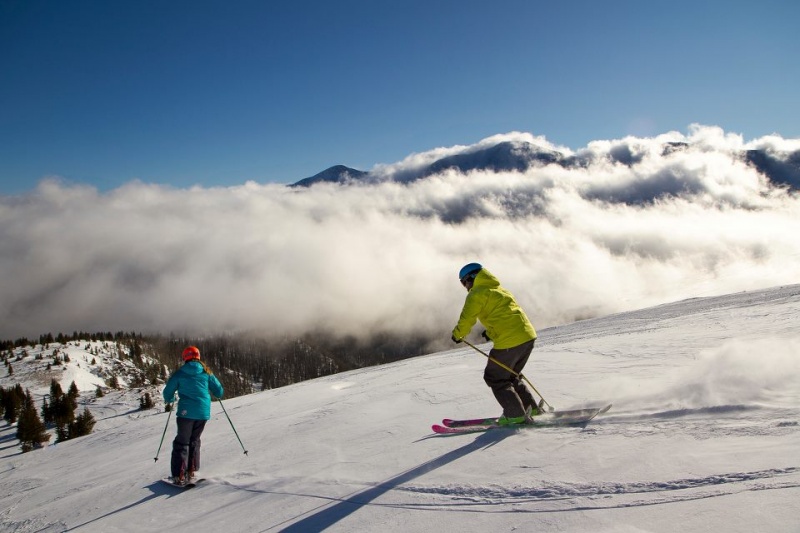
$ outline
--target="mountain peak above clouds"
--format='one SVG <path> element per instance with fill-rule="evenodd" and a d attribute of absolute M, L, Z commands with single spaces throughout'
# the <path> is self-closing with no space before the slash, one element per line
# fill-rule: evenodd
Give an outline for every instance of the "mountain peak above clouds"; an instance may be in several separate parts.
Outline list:
<path fill-rule="evenodd" d="M 313 176 L 301 180 L 292 184 L 293 187 L 308 187 L 317 183 L 345 183 L 353 180 L 357 180 L 367 175 L 368 172 L 358 170 L 342 165 L 335 165 Z"/>
<path fill-rule="evenodd" d="M 555 150 L 540 147 L 532 143 L 523 141 L 503 141 L 493 146 L 442 158 L 430 165 L 423 173 L 421 177 L 438 174 L 449 169 L 455 169 L 463 173 L 475 170 L 487 170 L 496 172 L 513 171 L 523 172 L 536 165 L 558 164 L 564 161 L 565 155 Z"/>
<path fill-rule="evenodd" d="M 512 171 L 523 172 L 536 165 L 561 164 L 567 157 L 560 152 L 524 141 L 502 141 L 489 147 L 469 148 L 460 153 L 443 157 L 430 164 L 411 170 L 405 170 L 392 173 L 387 180 L 371 172 L 362 171 L 339 165 L 331 167 L 313 176 L 291 184 L 292 187 L 308 187 L 320 182 L 344 184 L 355 181 L 394 181 L 402 183 L 408 183 L 453 169 L 462 173 L 479 170 L 498 172 L 507 172 Z"/>
<path fill-rule="evenodd" d="M 543 145 L 523 139 L 506 139 L 493 143 L 481 142 L 450 153 L 419 165 L 398 164 L 366 171 L 357 170 L 343 165 L 333 166 L 313 176 L 293 183 L 290 187 L 309 187 L 318 183 L 377 183 L 384 182 L 409 183 L 452 170 L 464 174 L 474 171 L 503 172 L 525 172 L 534 167 L 544 167 L 555 164 L 564 169 L 586 168 L 597 162 L 603 161 L 632 167 L 643 161 L 646 151 L 641 148 L 648 143 L 657 142 L 660 149 L 655 151 L 663 158 L 692 149 L 694 143 L 683 141 L 660 141 L 652 139 L 626 139 L 602 142 L 605 146 L 601 149 L 591 146 L 573 153 L 566 149 L 558 149 L 547 143 Z M 747 163 L 769 179 L 775 185 L 788 187 L 793 190 L 800 190 L 800 150 L 781 152 L 767 146 L 760 146 L 755 148 L 734 150 L 730 155 Z"/>

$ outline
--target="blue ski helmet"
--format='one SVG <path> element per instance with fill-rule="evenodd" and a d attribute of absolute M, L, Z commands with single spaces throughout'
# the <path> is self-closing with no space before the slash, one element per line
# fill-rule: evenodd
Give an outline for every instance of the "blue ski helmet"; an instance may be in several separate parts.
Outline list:
<path fill-rule="evenodd" d="M 481 264 L 477 263 L 470 263 L 461 268 L 459 275 L 459 280 L 463 281 L 466 277 L 472 274 L 476 274 L 483 268 Z"/>

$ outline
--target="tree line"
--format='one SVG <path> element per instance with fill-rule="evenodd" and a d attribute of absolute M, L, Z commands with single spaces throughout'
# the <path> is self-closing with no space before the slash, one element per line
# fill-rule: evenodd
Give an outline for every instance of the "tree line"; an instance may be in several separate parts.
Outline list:
<path fill-rule="evenodd" d="M 383 364 L 423 354 L 429 343 L 428 339 L 402 337 L 387 334 L 375 336 L 368 340 L 360 340 L 353 337 L 337 338 L 324 333 L 311 333 L 298 337 L 266 337 L 249 334 L 221 334 L 201 337 L 183 336 L 145 336 L 142 340 L 151 346 L 154 354 L 170 368 L 176 369 L 182 364 L 181 353 L 186 346 L 193 345 L 200 349 L 202 360 L 217 374 L 224 386 L 226 397 L 234 397 L 262 390 L 273 389 L 316 378 L 354 369 Z"/>
<path fill-rule="evenodd" d="M 38 344 L 96 341 L 112 343 L 126 347 L 127 351 L 118 351 L 118 358 L 129 358 L 139 371 L 130 381 L 132 388 L 163 384 L 169 375 L 182 365 L 181 353 L 186 346 L 193 345 L 200 349 L 202 359 L 223 383 L 226 397 L 234 397 L 258 391 L 277 388 L 315 378 L 364 367 L 388 363 L 426 353 L 430 340 L 423 337 L 402 336 L 385 333 L 374 335 L 366 340 L 353 337 L 337 337 L 321 332 L 308 333 L 298 337 L 257 335 L 250 333 L 231 333 L 199 336 L 151 334 L 119 331 L 90 333 L 76 330 L 71 335 L 60 333 L 39 335 Z M 20 339 L 0 341 L 0 353 L 5 353 L 4 361 L 12 373 L 10 355 L 15 348 L 36 345 L 36 341 Z M 106 382 L 112 388 L 117 388 L 116 377 L 112 375 Z"/>
<path fill-rule="evenodd" d="M 142 335 L 135 332 L 129 332 L 119 331 L 115 333 L 109 332 L 99 332 L 91 333 L 77 330 L 70 334 L 59 333 L 55 336 L 51 333 L 42 334 L 36 339 L 30 339 L 26 337 L 22 337 L 12 340 L 0 340 L 0 351 L 12 350 L 11 349 L 39 344 L 43 345 L 55 343 L 66 344 L 67 342 L 82 341 L 126 341 L 130 339 L 141 338 Z"/>

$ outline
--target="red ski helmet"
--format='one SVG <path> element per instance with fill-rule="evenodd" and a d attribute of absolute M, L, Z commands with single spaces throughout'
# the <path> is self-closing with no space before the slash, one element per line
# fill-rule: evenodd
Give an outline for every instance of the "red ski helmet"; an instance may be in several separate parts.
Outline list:
<path fill-rule="evenodd" d="M 190 346 L 183 350 L 182 356 L 184 361 L 187 361 L 195 359 L 200 360 L 200 352 L 198 348 L 194 346 Z"/>

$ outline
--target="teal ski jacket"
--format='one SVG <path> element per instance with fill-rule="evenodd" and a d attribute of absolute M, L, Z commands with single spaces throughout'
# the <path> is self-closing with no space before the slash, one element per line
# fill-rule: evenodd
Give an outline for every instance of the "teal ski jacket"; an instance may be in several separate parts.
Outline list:
<path fill-rule="evenodd" d="M 224 393 L 223 387 L 219 381 L 199 360 L 194 359 L 187 362 L 177 371 L 171 375 L 163 391 L 163 398 L 166 403 L 173 403 L 176 391 L 179 397 L 176 414 L 177 417 L 199 420 L 209 420 L 211 408 L 211 395 L 221 399 Z"/>

